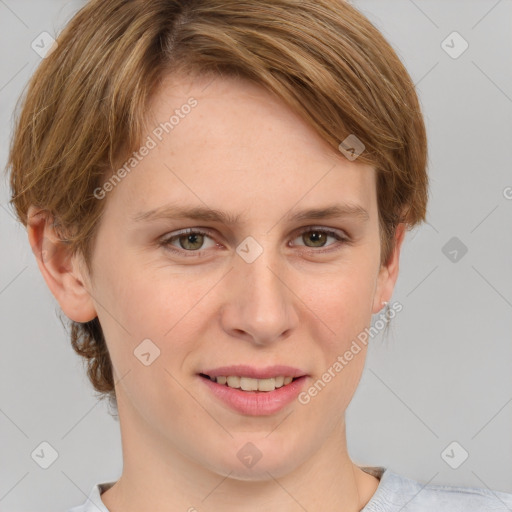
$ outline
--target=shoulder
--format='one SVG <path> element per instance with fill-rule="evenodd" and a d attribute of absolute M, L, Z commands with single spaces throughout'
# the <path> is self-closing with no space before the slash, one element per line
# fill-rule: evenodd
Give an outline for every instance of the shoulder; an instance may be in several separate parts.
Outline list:
<path fill-rule="evenodd" d="M 452 486 L 436 484 L 425 484 L 397 474 L 388 469 L 383 468 L 381 480 L 376 492 L 361 512 L 433 512 L 479 512 L 483 511 L 506 512 L 512 512 L 512 494 L 500 491 L 496 491 L 475 487 Z"/>
<path fill-rule="evenodd" d="M 67 512 L 110 512 L 105 506 L 100 497 L 103 492 L 107 490 L 114 485 L 115 481 L 108 482 L 98 483 L 93 485 L 89 493 L 87 500 L 81 505 L 76 506 L 66 511 Z"/>
<path fill-rule="evenodd" d="M 66 512 L 87 512 L 87 510 L 86 505 L 79 505 L 67 510 Z"/>

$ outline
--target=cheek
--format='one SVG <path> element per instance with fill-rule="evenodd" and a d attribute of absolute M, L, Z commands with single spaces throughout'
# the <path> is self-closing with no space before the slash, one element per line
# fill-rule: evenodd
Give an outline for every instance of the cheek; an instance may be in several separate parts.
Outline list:
<path fill-rule="evenodd" d="M 371 320 L 374 290 L 375 290 L 375 271 L 371 265 L 362 265 L 360 261 L 357 265 L 348 265 L 337 272 L 315 277 L 314 281 L 308 280 L 308 286 L 304 287 L 300 293 L 309 310 L 315 314 L 318 328 L 327 334 L 323 338 L 333 338 L 333 348 L 340 349 L 350 338 L 355 336 L 365 328 Z"/>
<path fill-rule="evenodd" d="M 166 347 L 172 346 L 174 356 L 185 350 L 190 350 L 189 343 L 200 324 L 198 314 L 203 306 L 202 301 L 216 281 L 211 279 L 191 279 L 190 275 L 173 273 L 160 269 L 146 268 L 136 271 L 141 266 L 139 261 L 138 267 L 120 264 L 110 266 L 109 270 L 98 274 L 99 286 L 96 291 L 98 300 L 104 307 L 99 306 L 98 310 L 100 319 L 114 364 L 118 363 L 125 367 L 129 368 L 134 357 L 134 352 L 144 340 L 150 339 L 162 353 L 160 360 L 169 363 L 169 357 L 164 354 Z M 182 355 L 170 359 L 177 364 Z"/>
<path fill-rule="evenodd" d="M 199 299 L 195 297 L 196 293 L 187 295 L 180 292 L 179 278 L 171 280 L 157 279 L 151 276 L 151 272 L 135 272 L 133 267 L 130 275 L 120 264 L 97 278 L 104 279 L 97 290 L 98 300 L 108 308 L 108 313 L 100 307 L 100 321 L 108 344 L 108 348 L 115 372 L 115 379 L 120 381 L 118 388 L 118 400 L 123 396 L 138 409 L 143 416 L 148 418 L 155 413 L 151 404 L 164 402 L 173 415 L 182 413 L 190 416 L 197 413 L 187 399 L 186 392 L 180 384 L 180 366 L 190 348 L 190 336 L 186 333 L 188 314 Z M 163 410 L 161 415 L 165 417 L 167 413 Z"/>

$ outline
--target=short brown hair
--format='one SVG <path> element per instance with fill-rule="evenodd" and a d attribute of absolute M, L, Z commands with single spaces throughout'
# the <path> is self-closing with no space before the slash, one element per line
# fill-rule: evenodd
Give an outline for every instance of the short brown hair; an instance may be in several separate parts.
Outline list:
<path fill-rule="evenodd" d="M 357 161 L 376 166 L 382 264 L 391 254 L 396 226 L 403 221 L 409 228 L 425 219 L 428 192 L 426 131 L 414 84 L 397 54 L 375 26 L 355 8 L 341 0 L 91 0 L 74 16 L 57 39 L 58 47 L 44 59 L 30 81 L 15 128 L 8 163 L 14 208 L 20 221 L 27 226 L 27 212 L 30 204 L 45 210 L 65 235 L 72 253 L 81 252 L 92 276 L 91 258 L 96 233 L 105 204 L 93 194 L 126 155 L 137 149 L 144 136 L 146 108 L 159 82 L 170 73 L 186 70 L 199 75 L 236 76 L 251 80 L 273 92 L 305 120 L 307 124 L 335 149 L 350 135 L 355 135 L 366 147 Z M 111 362 L 100 323 L 97 318 L 87 323 L 71 322 L 70 336 L 73 348 L 88 364 L 88 377 L 97 391 L 117 406 Z"/>

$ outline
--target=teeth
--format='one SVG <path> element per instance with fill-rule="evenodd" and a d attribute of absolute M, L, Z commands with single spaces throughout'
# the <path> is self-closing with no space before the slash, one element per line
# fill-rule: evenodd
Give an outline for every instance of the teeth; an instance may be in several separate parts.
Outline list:
<path fill-rule="evenodd" d="M 240 386 L 242 390 L 247 391 L 257 391 L 258 389 L 258 380 L 256 379 L 245 377 L 241 377 L 240 380 Z"/>
<path fill-rule="evenodd" d="M 226 385 L 231 388 L 240 389 L 240 388 L 244 391 L 274 391 L 274 390 L 292 382 L 293 377 L 285 376 L 279 376 L 274 378 L 258 379 L 236 376 L 220 376 L 216 377 L 210 377 L 210 379 L 222 385 Z"/>
<path fill-rule="evenodd" d="M 227 379 L 227 384 L 229 387 L 236 388 L 240 388 L 240 377 L 236 376 L 228 376 Z"/>
<path fill-rule="evenodd" d="M 276 387 L 275 378 L 269 378 L 265 379 L 258 379 L 260 380 L 254 379 L 254 380 L 256 384 L 258 392 L 259 391 L 272 391 L 276 389 Z"/>

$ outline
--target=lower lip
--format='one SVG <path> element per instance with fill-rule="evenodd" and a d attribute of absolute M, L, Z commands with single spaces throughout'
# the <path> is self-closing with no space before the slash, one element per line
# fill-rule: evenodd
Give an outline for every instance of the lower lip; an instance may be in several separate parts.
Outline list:
<path fill-rule="evenodd" d="M 261 416 L 274 414 L 284 408 L 296 399 L 304 385 L 307 376 L 299 377 L 290 383 L 272 391 L 265 392 L 253 391 L 244 391 L 216 383 L 210 379 L 199 376 L 199 379 L 205 383 L 213 394 L 222 401 L 229 406 L 240 413 L 255 416 Z"/>

